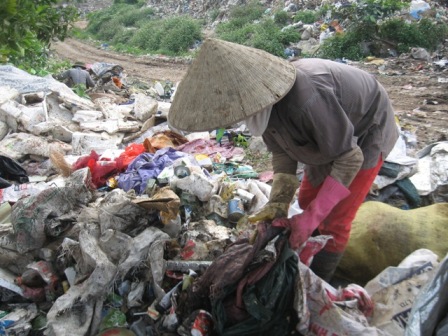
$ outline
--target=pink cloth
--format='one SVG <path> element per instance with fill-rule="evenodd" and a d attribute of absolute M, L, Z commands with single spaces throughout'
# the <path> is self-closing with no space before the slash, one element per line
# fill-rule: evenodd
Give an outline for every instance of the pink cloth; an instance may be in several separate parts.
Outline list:
<path fill-rule="evenodd" d="M 222 157 L 227 158 L 231 158 L 238 155 L 244 155 L 244 149 L 240 147 L 236 147 L 230 144 L 219 145 L 216 141 L 210 140 L 200 139 L 196 139 L 180 146 L 176 147 L 176 150 L 191 154 L 207 154 L 212 160 L 219 152 Z"/>

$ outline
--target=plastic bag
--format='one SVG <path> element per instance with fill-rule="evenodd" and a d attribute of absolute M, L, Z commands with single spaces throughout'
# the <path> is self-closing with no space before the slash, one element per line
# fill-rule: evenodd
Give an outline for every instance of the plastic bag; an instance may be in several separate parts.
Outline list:
<path fill-rule="evenodd" d="M 408 324 L 405 331 L 405 336 L 432 335 L 440 336 L 447 335 L 448 327 L 448 320 L 447 316 L 448 308 L 448 254 L 439 265 L 438 269 L 435 270 L 436 273 L 432 280 L 421 290 L 415 300 L 409 317 Z"/>
<path fill-rule="evenodd" d="M 430 5 L 424 1 L 422 0 L 412 0 L 410 8 L 410 14 L 413 18 L 418 19 L 422 18 L 420 14 L 430 9 Z"/>
<path fill-rule="evenodd" d="M 434 253 L 426 249 L 421 249 L 415 251 L 408 256 L 396 267 L 388 267 L 365 286 L 366 291 L 370 294 L 375 303 L 374 311 L 372 316 L 369 320 L 370 325 L 375 326 L 391 336 L 402 336 L 408 322 L 408 317 L 416 297 L 422 287 L 432 279 L 435 273 L 435 268 L 438 266 L 437 257 Z M 432 333 L 422 333 L 421 335 L 429 335 Z"/>
<path fill-rule="evenodd" d="M 20 184 L 28 182 L 29 180 L 28 176 L 24 168 L 22 168 L 18 162 L 13 159 L 3 155 L 0 155 L 0 177 L 7 180 L 11 180 L 19 182 Z"/>

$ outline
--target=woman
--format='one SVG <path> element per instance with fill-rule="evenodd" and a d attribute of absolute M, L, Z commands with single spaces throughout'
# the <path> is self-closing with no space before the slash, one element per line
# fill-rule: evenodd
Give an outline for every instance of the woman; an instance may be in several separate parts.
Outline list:
<path fill-rule="evenodd" d="M 175 128 L 188 131 L 203 131 L 229 126 L 244 120 L 252 135 L 261 135 L 272 155 L 274 178 L 269 203 L 249 219 L 253 221 L 262 220 L 273 220 L 272 225 L 291 229 L 290 244 L 293 249 L 299 248 L 317 229 L 318 233 L 332 236 L 333 240 L 314 258 L 311 269 L 326 281 L 330 280 L 347 245 L 352 221 L 365 198 L 385 158 L 393 148 L 398 136 L 393 110 L 386 91 L 372 75 L 348 65 L 321 59 L 302 59 L 291 63 L 260 50 L 214 39 L 208 39 L 203 44 L 196 59 L 176 91 L 168 118 L 170 124 Z M 298 161 L 305 164 L 305 172 L 298 195 L 299 205 L 305 211 L 289 219 L 285 218 L 290 203 L 299 184 L 296 174 Z"/>

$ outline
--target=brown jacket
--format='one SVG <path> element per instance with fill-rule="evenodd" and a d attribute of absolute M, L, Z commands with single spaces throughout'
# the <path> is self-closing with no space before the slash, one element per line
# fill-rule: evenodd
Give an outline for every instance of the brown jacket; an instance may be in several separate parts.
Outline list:
<path fill-rule="evenodd" d="M 273 154 L 273 168 L 275 173 L 284 173 L 295 174 L 298 162 L 304 163 L 307 176 L 314 186 L 319 185 L 329 174 L 345 185 L 349 185 L 360 169 L 373 168 L 377 163 L 380 155 L 384 159 L 392 149 L 398 137 L 398 130 L 394 117 L 394 113 L 386 91 L 373 76 L 355 67 L 327 60 L 317 59 L 301 59 L 293 63 L 296 67 L 297 79 L 289 93 L 273 106 L 268 126 L 263 135 L 264 142 Z"/>

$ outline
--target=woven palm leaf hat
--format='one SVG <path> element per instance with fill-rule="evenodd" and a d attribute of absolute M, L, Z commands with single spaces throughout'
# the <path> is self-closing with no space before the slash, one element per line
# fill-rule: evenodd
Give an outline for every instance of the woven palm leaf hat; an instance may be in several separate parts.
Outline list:
<path fill-rule="evenodd" d="M 78 62 L 76 62 L 72 65 L 72 69 L 73 68 L 79 67 L 85 70 L 86 68 L 86 67 L 85 63 L 77 61 Z"/>
<path fill-rule="evenodd" d="M 193 62 L 176 90 L 168 116 L 168 121 L 170 125 L 179 130 L 193 132 L 206 131 L 229 126 L 246 119 L 269 106 L 274 104 L 286 95 L 294 83 L 296 76 L 295 68 L 290 62 L 261 50 L 217 39 L 206 39 L 202 45 L 196 58 Z"/>

